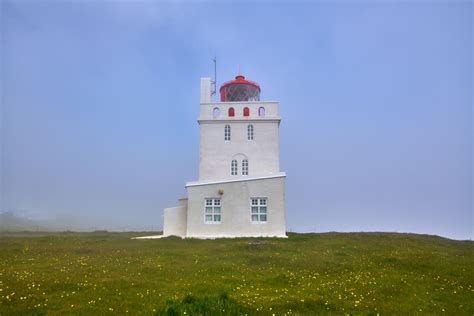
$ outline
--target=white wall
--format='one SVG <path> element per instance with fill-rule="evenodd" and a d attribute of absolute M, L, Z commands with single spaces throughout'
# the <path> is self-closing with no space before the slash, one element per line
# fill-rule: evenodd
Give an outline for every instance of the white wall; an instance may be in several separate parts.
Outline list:
<path fill-rule="evenodd" d="M 186 236 L 187 216 L 187 205 L 183 205 L 178 207 L 166 208 L 164 211 L 163 236 L 175 236 L 184 237 Z"/>
<path fill-rule="evenodd" d="M 257 119 L 280 120 L 278 109 L 278 102 L 274 101 L 254 101 L 250 102 L 200 102 L 200 113 L 198 121 L 207 120 L 242 120 Z M 235 117 L 228 117 L 228 110 L 231 106 L 235 109 Z M 214 108 L 220 108 L 220 116 L 214 119 L 213 112 Z M 258 114 L 258 111 L 261 106 L 265 109 L 265 116 L 261 118 Z M 243 116 L 243 108 L 248 107 L 250 111 L 248 118 Z"/>
<path fill-rule="evenodd" d="M 228 103 L 215 103 L 201 104 L 200 131 L 199 180 L 214 180 L 242 178 L 242 160 L 247 158 L 249 163 L 249 173 L 248 177 L 274 174 L 279 172 L 279 119 L 276 102 L 252 102 L 246 103 L 234 102 Z M 238 162 L 238 176 L 231 176 L 231 161 L 235 158 Z M 254 134 L 254 140 L 247 140 L 247 129 L 249 124 L 253 124 Z M 224 141 L 224 129 L 227 124 L 231 129 L 231 141 Z M 217 118 L 212 118 L 212 109 L 218 106 L 221 110 L 221 115 Z M 228 117 L 227 112 L 229 106 L 235 107 L 236 117 Z M 249 118 L 243 117 L 242 111 L 244 107 L 250 107 L 250 114 Z M 266 114 L 263 118 L 258 116 L 258 109 L 263 106 L 266 110 Z"/>
<path fill-rule="evenodd" d="M 242 160 L 247 158 L 249 163 L 249 174 L 247 177 L 274 174 L 280 172 L 279 159 L 278 123 L 265 121 L 258 122 L 233 122 L 228 124 L 231 129 L 231 141 L 224 141 L 224 127 L 227 123 L 201 123 L 200 128 L 199 180 L 210 180 L 233 179 L 240 177 L 245 177 L 241 175 L 242 171 Z M 231 162 L 235 158 L 238 162 L 238 176 L 231 175 Z M 254 140 L 247 140 L 247 126 L 252 123 L 254 130 Z"/>
<path fill-rule="evenodd" d="M 200 81 L 200 102 L 203 103 L 207 102 L 211 102 L 211 93 L 212 91 L 211 78 L 201 78 Z"/>
<path fill-rule="evenodd" d="M 244 181 L 193 186 L 188 186 L 188 198 L 187 237 L 205 238 L 228 237 L 256 237 L 261 236 L 286 237 L 285 227 L 284 198 L 284 177 Z M 268 218 L 266 223 L 252 223 L 251 218 L 250 199 L 253 197 L 266 197 L 268 206 L 267 213 Z M 221 222 L 218 224 L 213 223 L 211 224 L 205 223 L 204 217 L 205 209 L 205 198 L 221 198 Z M 225 191 L 221 196 L 218 191 L 221 189 Z"/>

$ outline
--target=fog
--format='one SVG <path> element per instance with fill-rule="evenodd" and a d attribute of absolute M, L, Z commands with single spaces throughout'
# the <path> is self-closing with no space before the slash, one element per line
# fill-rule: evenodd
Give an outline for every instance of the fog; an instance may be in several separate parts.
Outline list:
<path fill-rule="evenodd" d="M 468 1 L 386 2 L 245 2 L 241 3 L 195 2 L 191 3 L 111 1 L 1 1 L 1 99 L 0 212 L 5 213 L 0 224 L 7 226 L 18 220 L 38 228 L 85 230 L 161 230 L 163 208 L 176 205 L 177 199 L 186 195 L 185 182 L 197 180 L 198 142 L 199 78 L 213 75 L 212 57 L 217 56 L 218 84 L 231 79 L 240 71 L 249 79 L 258 82 L 262 89 L 262 100 L 279 100 L 282 120 L 280 128 L 281 169 L 286 172 L 286 207 L 287 229 L 293 231 L 389 231 L 434 234 L 457 239 L 473 238 L 472 192 L 472 3 Z"/>

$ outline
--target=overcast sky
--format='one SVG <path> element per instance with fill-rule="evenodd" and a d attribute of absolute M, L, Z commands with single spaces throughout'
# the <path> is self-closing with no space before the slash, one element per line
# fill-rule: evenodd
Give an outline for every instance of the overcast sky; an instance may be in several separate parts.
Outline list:
<path fill-rule="evenodd" d="M 473 238 L 472 189 L 472 80 L 473 6 L 471 1 L 326 1 L 322 2 L 266 1 L 232 2 L 190 1 L 6 1 L 1 1 L 1 209 L 36 218 L 64 218 L 89 227 L 112 228 L 125 227 L 138 228 L 162 225 L 163 208 L 177 205 L 177 199 L 186 195 L 185 182 L 198 179 L 198 140 L 199 78 L 213 75 L 212 57 L 218 58 L 218 84 L 234 78 L 239 70 L 249 79 L 258 82 L 262 89 L 261 99 L 280 101 L 281 170 L 287 172 L 286 189 L 287 228 L 293 231 L 392 231 L 434 234 L 460 239 Z"/>

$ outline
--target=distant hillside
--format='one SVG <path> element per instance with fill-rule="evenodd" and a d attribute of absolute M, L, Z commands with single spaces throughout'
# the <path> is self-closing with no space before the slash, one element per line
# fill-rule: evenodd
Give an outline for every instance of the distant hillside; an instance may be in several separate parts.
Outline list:
<path fill-rule="evenodd" d="M 12 212 L 4 212 L 0 214 L 0 231 L 21 231 L 25 230 L 29 231 L 42 230 L 50 230 L 38 221 L 32 220 L 25 217 L 19 216 Z"/>

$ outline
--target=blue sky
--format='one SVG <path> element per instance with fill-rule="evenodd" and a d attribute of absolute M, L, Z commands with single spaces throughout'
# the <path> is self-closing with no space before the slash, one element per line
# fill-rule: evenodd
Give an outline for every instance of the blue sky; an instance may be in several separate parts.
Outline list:
<path fill-rule="evenodd" d="M 434 234 L 461 239 L 473 238 L 472 194 L 472 71 L 472 1 L 324 1 L 320 2 L 266 1 L 238 2 L 84 1 L 1 1 L 1 93 L 1 209 L 38 218 L 65 218 L 90 228 L 147 227 L 161 225 L 163 208 L 176 205 L 178 198 L 185 196 L 184 182 L 198 179 L 198 138 L 199 78 L 213 75 L 212 57 L 218 58 L 218 84 L 233 78 L 239 70 L 249 79 L 258 82 L 262 89 L 262 100 L 279 100 L 282 119 L 280 129 L 282 170 L 287 172 L 286 192 L 287 226 L 291 231 L 396 231 Z"/>

